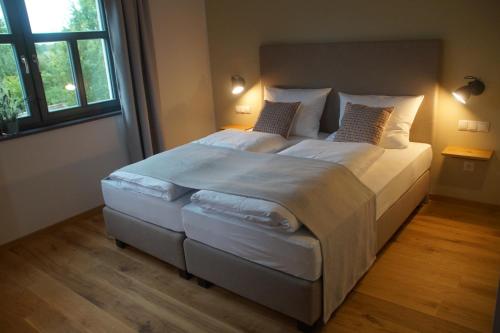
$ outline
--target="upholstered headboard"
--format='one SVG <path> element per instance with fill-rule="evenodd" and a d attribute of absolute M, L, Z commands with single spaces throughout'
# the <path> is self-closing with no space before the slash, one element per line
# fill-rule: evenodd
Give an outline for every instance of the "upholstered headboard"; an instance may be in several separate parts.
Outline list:
<path fill-rule="evenodd" d="M 422 142 L 432 142 L 432 125 L 440 66 L 441 44 L 440 40 L 418 40 L 414 41 L 352 42 L 322 43 L 318 44 L 282 44 L 262 45 L 260 51 L 261 85 L 288 88 L 334 88 L 328 97 L 321 123 L 321 131 L 332 132 L 338 128 L 339 104 L 337 91 L 353 94 L 416 95 L 426 95 L 411 130 L 411 140 Z"/>

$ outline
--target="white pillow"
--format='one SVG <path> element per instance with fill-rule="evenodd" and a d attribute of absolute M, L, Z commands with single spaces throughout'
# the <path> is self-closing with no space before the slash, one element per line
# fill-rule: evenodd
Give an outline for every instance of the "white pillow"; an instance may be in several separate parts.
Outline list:
<path fill-rule="evenodd" d="M 393 96 L 371 95 L 351 95 L 339 92 L 340 102 L 340 108 L 339 127 L 343 117 L 346 104 L 349 102 L 353 104 L 360 104 L 372 107 L 395 107 L 387 123 L 379 145 L 385 148 L 396 149 L 402 149 L 407 147 L 409 143 L 409 132 L 418 110 L 425 96 Z"/>
<path fill-rule="evenodd" d="M 290 135 L 302 136 L 313 138 L 317 138 L 320 125 L 320 119 L 324 110 L 327 96 L 330 92 L 332 88 L 318 89 L 284 89 L 268 87 L 265 87 L 264 95 L 264 99 L 273 102 L 302 102 L 299 108 L 290 132 Z"/>

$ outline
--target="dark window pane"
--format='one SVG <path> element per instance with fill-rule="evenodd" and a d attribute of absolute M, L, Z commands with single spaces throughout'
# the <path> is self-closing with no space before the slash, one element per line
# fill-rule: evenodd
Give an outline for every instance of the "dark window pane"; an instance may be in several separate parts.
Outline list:
<path fill-rule="evenodd" d="M 22 108 L 21 113 L 18 117 L 22 117 L 29 116 L 29 110 L 25 102 L 25 93 L 21 82 L 16 59 L 16 55 L 11 44 L 0 44 L 0 87 L 4 92 L 8 92 L 11 94 L 13 102 L 15 100 L 19 102 L 19 107 Z"/>
<path fill-rule="evenodd" d="M 49 5 L 47 1 L 37 0 L 25 0 L 26 6 L 28 13 L 31 29 L 33 33 L 75 32 L 90 31 L 98 31 L 103 30 L 101 19 L 100 8 L 98 4 L 98 0 L 51 0 Z"/>
<path fill-rule="evenodd" d="M 50 112 L 58 111 L 79 105 L 76 92 L 76 85 L 70 61 L 68 46 L 66 42 L 47 42 L 43 43 L 36 43 L 36 49 L 40 71 L 42 78 L 47 105 Z"/>
<path fill-rule="evenodd" d="M 3 4 L 3 1 L 0 0 L 0 34 L 7 34 L 10 32 L 9 29 L 7 22 Z"/>
<path fill-rule="evenodd" d="M 104 39 L 92 39 L 90 40 L 78 40 L 78 48 L 80 56 L 87 100 L 89 104 L 113 99 L 113 97 L 109 66 L 106 51 Z"/>

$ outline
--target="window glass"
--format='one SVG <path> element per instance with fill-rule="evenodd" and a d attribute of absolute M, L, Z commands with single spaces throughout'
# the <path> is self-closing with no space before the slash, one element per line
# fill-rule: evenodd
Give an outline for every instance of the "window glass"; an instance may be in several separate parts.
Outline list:
<path fill-rule="evenodd" d="M 113 65 L 109 47 L 109 37 L 105 23 L 105 14 L 102 10 L 102 0 L 0 0 L 0 104 L 1 118 L 11 120 L 16 116 L 21 119 L 18 123 L 20 131 L 48 128 L 53 125 L 113 113 L 120 110 L 120 103 L 116 95 L 116 84 L 114 80 Z M 0 140 L 4 139 L 3 127 L 0 131 Z M 10 128 L 15 132 L 16 126 Z"/>
<path fill-rule="evenodd" d="M 4 13 L 4 8 L 3 1 L 0 0 L 0 34 L 7 34 L 10 32 L 9 29 L 6 18 L 6 16 Z"/>
<path fill-rule="evenodd" d="M 92 39 L 88 40 L 78 40 L 78 47 L 86 92 L 87 100 L 89 104 L 113 99 L 112 87 L 109 66 L 106 51 L 106 45 L 103 39 Z"/>
<path fill-rule="evenodd" d="M 77 32 L 90 31 L 98 31 L 103 30 L 103 26 L 101 20 L 100 8 L 98 4 L 97 0 L 25 0 L 27 10 L 29 18 L 31 29 L 33 33 Z"/>
<path fill-rule="evenodd" d="M 36 49 L 40 71 L 42 78 L 44 90 L 49 112 L 59 111 L 79 105 L 77 96 L 76 85 L 71 64 L 67 42 L 45 42 L 43 43 L 36 43 Z"/>
<path fill-rule="evenodd" d="M 11 44 L 0 44 L 0 87 L 4 93 L 9 93 L 12 97 L 11 102 L 19 105 L 22 109 L 21 114 L 17 117 L 25 117 L 30 115 L 25 101 L 25 93 L 22 87 L 14 50 Z"/>

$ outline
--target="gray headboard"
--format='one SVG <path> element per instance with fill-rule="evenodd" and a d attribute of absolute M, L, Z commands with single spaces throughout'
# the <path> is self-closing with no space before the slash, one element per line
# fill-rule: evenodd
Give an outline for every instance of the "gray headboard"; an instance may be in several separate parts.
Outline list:
<path fill-rule="evenodd" d="M 321 130 L 325 132 L 334 132 L 338 127 L 339 103 L 337 92 L 356 94 L 413 95 L 426 95 L 411 130 L 411 139 L 420 142 L 432 142 L 432 125 L 440 66 L 441 44 L 440 40 L 417 40 L 415 41 L 346 42 L 309 44 L 281 44 L 263 45 L 260 49 L 260 58 L 261 80 L 263 86 L 273 86 L 287 88 L 334 88 L 328 97 L 321 123 Z"/>

